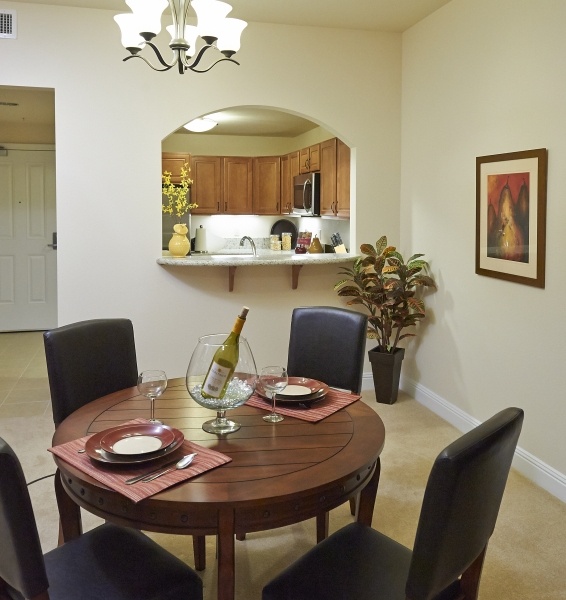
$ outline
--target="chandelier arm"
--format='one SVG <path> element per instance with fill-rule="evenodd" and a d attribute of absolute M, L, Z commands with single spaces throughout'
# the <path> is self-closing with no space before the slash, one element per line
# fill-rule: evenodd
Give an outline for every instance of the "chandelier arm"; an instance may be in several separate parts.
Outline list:
<path fill-rule="evenodd" d="M 173 67 L 178 61 L 178 51 L 174 51 L 174 58 L 171 64 L 167 63 L 163 58 L 159 50 L 155 44 L 147 40 L 146 45 L 152 48 L 159 62 L 168 69 L 162 69 L 167 70 Z M 163 70 L 161 69 L 154 69 L 157 70 Z"/>
<path fill-rule="evenodd" d="M 208 67 L 209 68 L 203 69 L 197 69 L 192 66 L 193 65 L 184 67 L 196 73 L 205 73 L 209 71 L 216 65 L 221 62 L 222 62 L 226 61 L 231 62 L 237 65 L 241 65 L 236 60 L 229 58 L 223 58 L 218 60 Z"/>
<path fill-rule="evenodd" d="M 134 55 L 131 55 L 123 59 L 123 63 L 124 62 L 134 58 L 138 58 L 142 60 L 152 69 L 159 72 L 164 72 L 169 70 L 173 67 L 175 63 L 172 65 L 167 65 L 164 62 L 165 66 L 164 68 L 158 68 L 152 65 L 145 57 L 138 54 Z"/>

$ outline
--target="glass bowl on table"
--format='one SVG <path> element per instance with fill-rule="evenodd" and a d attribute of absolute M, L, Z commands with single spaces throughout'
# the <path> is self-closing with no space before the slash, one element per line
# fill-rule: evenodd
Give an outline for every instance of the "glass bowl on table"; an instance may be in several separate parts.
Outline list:
<path fill-rule="evenodd" d="M 217 417 L 202 424 L 203 431 L 215 434 L 228 434 L 236 431 L 240 428 L 240 424 L 226 417 L 226 411 L 243 405 L 254 393 L 257 383 L 257 371 L 254 358 L 248 343 L 244 337 L 240 336 L 237 345 L 237 351 L 231 359 L 224 362 L 222 369 L 227 369 L 223 376 L 228 376 L 223 384 L 212 388 L 205 383 L 210 380 L 208 376 L 216 356 L 226 348 L 226 341 L 229 334 L 213 334 L 200 337 L 192 354 L 187 371 L 186 380 L 186 386 L 190 395 L 200 406 L 216 411 Z"/>

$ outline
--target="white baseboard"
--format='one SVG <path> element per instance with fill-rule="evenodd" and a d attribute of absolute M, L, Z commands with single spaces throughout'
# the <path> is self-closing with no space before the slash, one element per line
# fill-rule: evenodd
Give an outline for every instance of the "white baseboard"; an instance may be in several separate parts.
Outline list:
<path fill-rule="evenodd" d="M 421 404 L 439 416 L 464 433 L 479 425 L 479 421 L 430 390 L 407 377 L 402 376 L 400 388 Z M 512 466 L 519 472 L 539 486 L 566 503 L 566 475 L 556 470 L 525 450 L 518 446 L 516 450 Z M 363 389 L 373 390 L 373 381 L 371 373 L 364 373 L 363 380 Z"/>

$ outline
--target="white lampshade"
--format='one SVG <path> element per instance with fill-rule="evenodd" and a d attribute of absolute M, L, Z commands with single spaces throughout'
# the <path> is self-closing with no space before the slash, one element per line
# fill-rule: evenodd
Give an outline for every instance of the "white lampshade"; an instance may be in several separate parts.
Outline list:
<path fill-rule="evenodd" d="M 222 28 L 222 24 L 227 14 L 233 9 L 230 5 L 219 0 L 192 0 L 191 4 L 197 15 L 198 20 L 197 24 L 198 34 L 204 38 L 210 37 L 214 38 L 218 38 Z"/>
<path fill-rule="evenodd" d="M 240 49 L 240 39 L 243 29 L 247 26 L 247 22 L 239 19 L 231 18 L 226 18 L 223 22 L 221 32 L 218 37 L 216 45 L 219 51 L 226 52 L 230 54 L 234 53 Z"/>
<path fill-rule="evenodd" d="M 129 6 L 136 17 L 140 28 L 137 32 L 149 32 L 157 35 L 161 30 L 161 17 L 165 9 L 169 4 L 167 0 L 125 0 L 127 5 Z"/>
<path fill-rule="evenodd" d="M 121 43 L 126 48 L 133 48 L 137 47 L 142 48 L 145 42 L 140 35 L 140 31 L 137 20 L 135 15 L 131 13 L 125 13 L 114 16 L 114 19 L 119 26 L 121 31 Z"/>
<path fill-rule="evenodd" d="M 203 117 L 195 119 L 184 125 L 187 130 L 194 132 L 203 132 L 208 131 L 214 128 L 218 123 L 210 118 Z"/>
<path fill-rule="evenodd" d="M 191 57 L 195 54 L 196 48 L 196 43 L 198 32 L 196 26 L 189 25 L 185 25 L 184 31 L 183 38 L 188 44 L 189 48 L 186 52 L 187 56 Z M 173 24 L 166 27 L 167 32 L 171 35 L 172 41 L 178 39 L 177 33 Z"/>

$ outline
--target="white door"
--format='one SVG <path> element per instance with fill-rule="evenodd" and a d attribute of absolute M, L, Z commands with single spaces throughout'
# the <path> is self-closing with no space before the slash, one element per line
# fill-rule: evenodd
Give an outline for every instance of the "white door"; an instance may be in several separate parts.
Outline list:
<path fill-rule="evenodd" d="M 57 253 L 53 235 L 56 229 L 55 151 L 17 145 L 17 149 L 8 148 L 7 156 L 0 156 L 0 332 L 49 329 L 57 326 L 57 288 L 56 283 Z"/>

